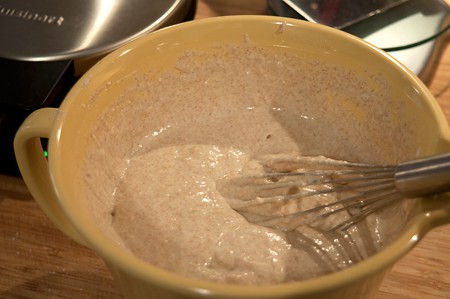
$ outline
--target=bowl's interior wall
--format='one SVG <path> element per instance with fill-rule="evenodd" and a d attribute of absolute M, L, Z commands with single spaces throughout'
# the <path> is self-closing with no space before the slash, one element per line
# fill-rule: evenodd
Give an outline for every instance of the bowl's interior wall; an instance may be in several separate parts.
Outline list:
<path fill-rule="evenodd" d="M 70 109 L 83 115 L 83 122 L 69 115 L 65 130 L 69 131 L 76 127 L 76 135 L 61 135 L 65 142 L 66 156 L 75 154 L 85 157 L 83 163 L 74 163 L 65 170 L 68 174 L 78 174 L 78 180 L 70 187 L 74 194 L 83 194 L 84 201 L 73 204 L 81 205 L 91 213 L 107 235 L 120 242 L 110 224 L 111 216 L 114 212 L 114 191 L 127 166 L 127 159 L 132 155 L 166 144 L 204 143 L 239 147 L 257 154 L 278 152 L 282 150 L 296 150 L 309 155 L 323 155 L 335 158 L 373 163 L 395 163 L 416 157 L 434 153 L 440 141 L 440 129 L 425 95 L 399 67 L 394 67 L 386 58 L 365 46 L 327 31 L 288 26 L 277 24 L 264 24 L 262 29 L 254 24 L 234 24 L 206 28 L 203 36 L 193 28 L 180 32 L 162 32 L 133 44 L 139 46 L 126 53 L 114 53 L 81 79 L 74 91 L 69 95 L 71 101 L 61 109 Z M 220 69 L 200 72 L 218 58 L 223 63 L 233 65 L 234 77 L 221 78 Z M 295 53 L 298 59 L 290 65 L 280 65 L 276 60 L 287 53 Z M 272 59 L 255 58 L 255 46 L 269 49 Z M 243 86 L 241 79 L 248 76 L 249 69 L 240 66 L 252 66 L 254 84 Z M 278 124 L 274 127 L 257 121 L 261 115 L 270 115 Z M 235 45 L 230 47 L 218 47 L 219 43 Z M 148 135 L 159 135 L 156 143 Z M 249 114 L 249 107 L 255 107 L 254 115 Z M 247 125 L 253 116 L 253 127 Z M 278 80 L 280 84 L 266 84 Z"/>

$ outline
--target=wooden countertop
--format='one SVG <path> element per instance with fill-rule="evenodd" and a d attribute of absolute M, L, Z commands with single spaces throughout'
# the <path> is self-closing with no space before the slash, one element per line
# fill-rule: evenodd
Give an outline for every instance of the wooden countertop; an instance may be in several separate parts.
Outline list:
<path fill-rule="evenodd" d="M 21 179 L 0 175 L 0 298 L 122 298 L 108 270 L 102 260 L 94 253 L 70 240 L 58 231 L 33 201 Z M 450 225 L 445 225 L 430 232 L 412 251 L 399 261 L 385 279 L 376 299 L 439 299 L 450 298 Z M 262 14 L 266 13 L 264 0 L 203 0 L 198 2 L 197 18 L 231 14 Z M 450 48 L 447 44 L 437 65 L 433 78 L 427 84 L 450 121 Z"/>

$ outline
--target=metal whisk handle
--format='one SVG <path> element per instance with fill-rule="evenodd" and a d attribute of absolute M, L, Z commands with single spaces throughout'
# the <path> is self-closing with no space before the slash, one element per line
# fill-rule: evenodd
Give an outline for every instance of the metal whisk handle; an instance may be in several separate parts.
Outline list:
<path fill-rule="evenodd" d="M 450 155 L 448 152 L 447 154 L 439 155 L 411 161 L 399 164 L 396 169 L 395 176 L 396 189 L 403 195 L 409 197 L 416 197 L 450 191 Z"/>

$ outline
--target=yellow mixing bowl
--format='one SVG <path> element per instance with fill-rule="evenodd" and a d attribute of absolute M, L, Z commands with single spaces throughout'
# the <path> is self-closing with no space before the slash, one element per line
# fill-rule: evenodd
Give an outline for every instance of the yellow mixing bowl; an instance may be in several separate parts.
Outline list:
<path fill-rule="evenodd" d="M 267 16 L 232 16 L 193 21 L 160 30 L 128 44 L 107 56 L 86 73 L 72 89 L 59 109 L 47 108 L 36 111 L 29 116 L 17 133 L 15 141 L 15 152 L 22 175 L 33 196 L 55 225 L 71 238 L 93 250 L 107 262 L 126 298 L 313 298 L 320 299 L 354 298 L 369 299 L 376 293 L 386 271 L 405 254 L 432 228 L 450 221 L 450 202 L 447 194 L 430 199 L 418 201 L 410 220 L 400 236 L 381 252 L 343 271 L 300 282 L 268 286 L 249 286 L 229 285 L 191 279 L 166 271 L 145 263 L 122 248 L 107 235 L 92 215 L 91 206 L 84 193 L 82 170 L 87 148 L 93 137 L 92 128 L 99 117 L 127 87 L 134 76 L 149 66 L 158 69 L 170 68 L 180 54 L 188 50 L 206 48 L 214 44 L 241 43 L 245 36 L 257 47 L 280 48 L 299 53 L 307 53 L 322 61 L 338 62 L 349 67 L 361 70 L 368 68 L 374 69 L 386 79 L 395 98 L 404 100 L 404 116 L 420 124 L 416 138 L 423 155 L 435 154 L 450 151 L 450 133 L 444 116 L 430 93 L 417 77 L 388 55 L 355 37 L 334 29 L 293 19 Z M 105 159 L 120 159 L 114 152 L 123 144 L 105 145 Z M 48 160 L 44 157 L 40 138 L 48 138 Z M 99 183 L 98 189 L 106 188 Z"/>

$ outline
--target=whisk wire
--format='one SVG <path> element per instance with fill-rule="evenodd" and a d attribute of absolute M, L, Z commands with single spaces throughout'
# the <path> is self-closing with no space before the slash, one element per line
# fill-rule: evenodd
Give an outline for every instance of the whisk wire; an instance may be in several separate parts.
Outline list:
<path fill-rule="evenodd" d="M 260 160 L 261 166 L 268 172 L 261 176 L 240 178 L 223 184 L 223 196 L 231 199 L 230 206 L 239 212 L 251 222 L 287 230 L 294 230 L 299 226 L 323 219 L 340 212 L 347 212 L 346 218 L 338 217 L 332 220 L 333 224 L 331 230 L 345 230 L 364 219 L 369 215 L 402 198 L 413 198 L 450 191 L 450 153 L 399 163 L 398 165 L 382 166 L 371 165 L 335 160 L 321 156 L 314 157 L 297 155 L 293 156 L 283 154 L 264 157 Z M 317 206 L 298 211 L 303 206 L 302 199 L 309 199 L 316 202 Z M 334 192 L 333 196 L 325 197 Z"/>
<path fill-rule="evenodd" d="M 346 211 L 349 215 L 348 218 L 332 228 L 328 228 L 327 231 L 340 230 L 345 230 L 386 205 L 391 202 L 390 198 L 394 197 L 397 194 L 393 188 L 394 184 L 391 182 L 386 184 L 381 188 L 366 190 L 364 192 L 335 201 L 308 209 L 285 215 L 275 216 L 268 220 L 264 220 L 257 223 L 261 225 L 279 228 L 286 230 L 290 230 L 299 226 L 311 224 L 335 214 Z M 314 212 L 327 211 L 308 218 L 303 216 L 311 216 Z M 291 220 L 297 218 L 294 227 L 293 226 Z M 329 207 L 332 210 L 326 211 Z M 353 211 L 355 208 L 357 211 Z"/>
<path fill-rule="evenodd" d="M 377 201 L 372 204 L 370 208 L 366 209 L 359 213 L 350 217 L 346 220 L 331 228 L 330 231 L 338 230 L 345 231 L 351 227 L 365 219 L 368 216 L 386 207 L 390 204 L 397 201 L 402 198 L 397 192 L 393 192 L 389 195 L 386 195 L 382 198 L 378 198 Z"/>
<path fill-rule="evenodd" d="M 277 181 L 269 180 L 269 182 L 253 184 L 257 194 L 257 198 L 253 199 L 247 200 L 247 206 L 254 204 L 261 204 L 283 200 L 287 200 L 303 198 L 317 195 L 341 192 L 353 190 L 367 189 L 371 187 L 381 187 L 386 184 L 392 187 L 393 177 L 393 172 L 387 168 L 383 168 L 381 173 L 375 173 L 364 176 L 353 176 L 362 174 L 362 171 L 347 171 L 343 172 L 329 171 L 314 172 L 278 173 L 268 173 L 259 177 L 254 177 L 255 181 L 265 178 L 288 177 L 300 177 L 302 178 L 291 180 L 281 180 Z M 290 188 L 297 187 L 301 188 L 297 192 L 290 194 L 286 194 L 274 196 L 266 196 L 257 191 L 271 190 L 276 189 Z M 327 184 L 338 184 L 333 188 L 323 188 L 317 189 L 301 187 L 309 187 L 318 185 L 323 187 Z M 251 185 L 251 181 L 247 181 L 243 186 Z M 346 174 L 346 177 L 341 176 Z"/>

